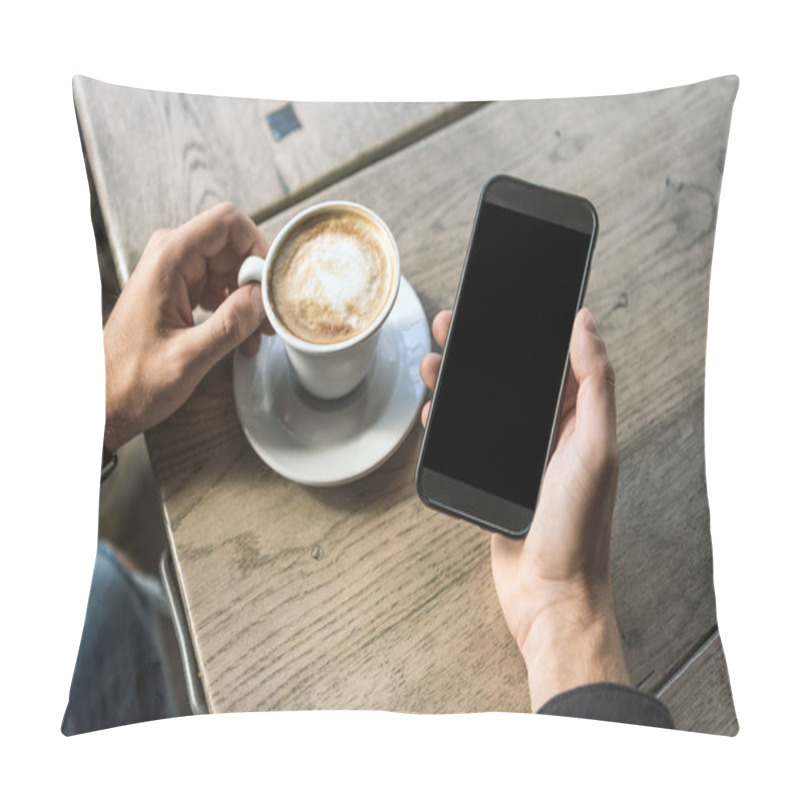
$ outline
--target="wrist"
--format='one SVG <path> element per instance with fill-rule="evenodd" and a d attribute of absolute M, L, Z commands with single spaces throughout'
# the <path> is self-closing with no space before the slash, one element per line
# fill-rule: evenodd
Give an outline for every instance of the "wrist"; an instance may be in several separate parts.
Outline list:
<path fill-rule="evenodd" d="M 125 436 L 124 429 L 124 424 L 120 415 L 115 410 L 107 395 L 106 408 L 106 414 L 103 438 L 103 444 L 104 458 L 106 453 L 113 453 L 119 450 L 122 445 L 132 436 Z"/>
<path fill-rule="evenodd" d="M 572 591 L 558 596 L 539 613 L 519 646 L 527 668 L 532 711 L 536 711 L 553 696 L 582 685 L 604 682 L 630 684 L 625 662 L 621 639 L 614 612 L 610 588 L 604 587 L 601 591 L 593 593 Z"/>
<path fill-rule="evenodd" d="M 130 415 L 130 399 L 137 396 L 131 381 L 127 377 L 130 370 L 122 369 L 108 354 L 108 342 L 105 341 L 105 421 L 103 439 L 104 451 L 111 453 L 118 451 L 120 447 L 135 436 L 137 432 L 130 423 L 129 419 Z"/>
<path fill-rule="evenodd" d="M 117 418 L 110 410 L 107 404 L 103 441 L 103 458 L 105 463 L 107 454 L 112 454 L 118 451 L 122 445 L 132 437 L 126 437 L 119 432 L 121 427 Z"/>

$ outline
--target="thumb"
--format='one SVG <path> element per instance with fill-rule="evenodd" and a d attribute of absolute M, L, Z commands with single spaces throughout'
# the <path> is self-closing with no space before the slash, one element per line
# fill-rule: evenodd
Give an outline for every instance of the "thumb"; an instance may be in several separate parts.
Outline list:
<path fill-rule="evenodd" d="M 575 319 L 570 347 L 570 358 L 572 369 L 578 384 L 576 404 L 576 434 L 584 455 L 594 465 L 601 467 L 609 457 L 615 457 L 617 449 L 616 430 L 615 378 L 605 345 L 594 317 L 588 309 L 584 308 L 578 314 Z"/>
<path fill-rule="evenodd" d="M 266 317 L 259 283 L 247 283 L 230 294 L 216 309 L 210 317 L 187 332 L 191 338 L 189 344 L 195 355 L 195 360 L 204 372 L 208 371 L 220 360 L 258 330 Z"/>

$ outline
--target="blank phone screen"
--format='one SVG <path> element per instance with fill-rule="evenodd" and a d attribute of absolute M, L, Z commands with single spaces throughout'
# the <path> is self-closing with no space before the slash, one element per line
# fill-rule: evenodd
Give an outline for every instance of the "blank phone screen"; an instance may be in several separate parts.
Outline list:
<path fill-rule="evenodd" d="M 550 438 L 592 236 L 486 202 L 480 209 L 462 282 L 426 446 L 425 467 L 534 511 Z"/>

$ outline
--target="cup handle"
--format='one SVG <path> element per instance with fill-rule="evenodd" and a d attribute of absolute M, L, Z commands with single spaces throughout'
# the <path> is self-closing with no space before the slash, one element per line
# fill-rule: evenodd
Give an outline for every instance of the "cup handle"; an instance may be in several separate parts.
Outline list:
<path fill-rule="evenodd" d="M 263 274 L 265 267 L 265 259 L 257 256 L 249 256 L 241 265 L 238 275 L 238 286 L 240 287 L 249 282 L 254 282 L 261 283 Z"/>

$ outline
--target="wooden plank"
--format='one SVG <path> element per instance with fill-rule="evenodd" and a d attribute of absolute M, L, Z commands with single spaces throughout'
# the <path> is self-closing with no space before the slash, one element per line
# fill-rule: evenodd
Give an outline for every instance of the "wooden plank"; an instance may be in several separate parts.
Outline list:
<path fill-rule="evenodd" d="M 269 116 L 287 107 L 287 102 L 157 92 L 120 86 L 76 76 L 73 87 L 77 112 L 121 284 L 127 280 L 152 232 L 160 227 L 173 227 L 220 201 L 232 200 L 248 214 L 261 218 L 321 187 L 469 112 L 478 104 L 416 103 L 325 103 L 303 102 L 289 104 L 300 126 L 276 141 Z"/>
<path fill-rule="evenodd" d="M 480 187 L 491 175 L 502 171 L 585 195 L 596 203 L 601 229 L 586 302 L 599 318 L 616 371 L 622 469 L 611 559 L 616 599 L 632 679 L 646 687 L 662 683 L 715 624 L 702 427 L 708 285 L 715 219 L 736 79 L 728 78 L 664 91 L 619 97 L 503 103 L 486 108 L 309 199 L 348 198 L 375 208 L 396 232 L 404 272 L 419 293 L 429 317 L 453 301 Z M 276 708 L 368 708 L 428 712 L 528 709 L 524 670 L 504 624 L 491 584 L 487 534 L 427 510 L 416 498 L 412 478 L 419 431 L 376 473 L 349 487 L 311 491 L 274 475 L 250 450 L 239 427 L 232 402 L 231 361 L 220 364 L 181 411 L 149 436 L 151 453 L 173 530 L 173 548 L 210 706 L 215 711 Z M 291 208 L 261 226 L 270 239 L 297 208 Z"/>
<path fill-rule="evenodd" d="M 719 633 L 717 630 L 679 672 L 656 695 L 670 708 L 677 729 L 704 733 L 734 736 L 738 733 L 739 725 L 735 712 L 725 658 Z"/>

